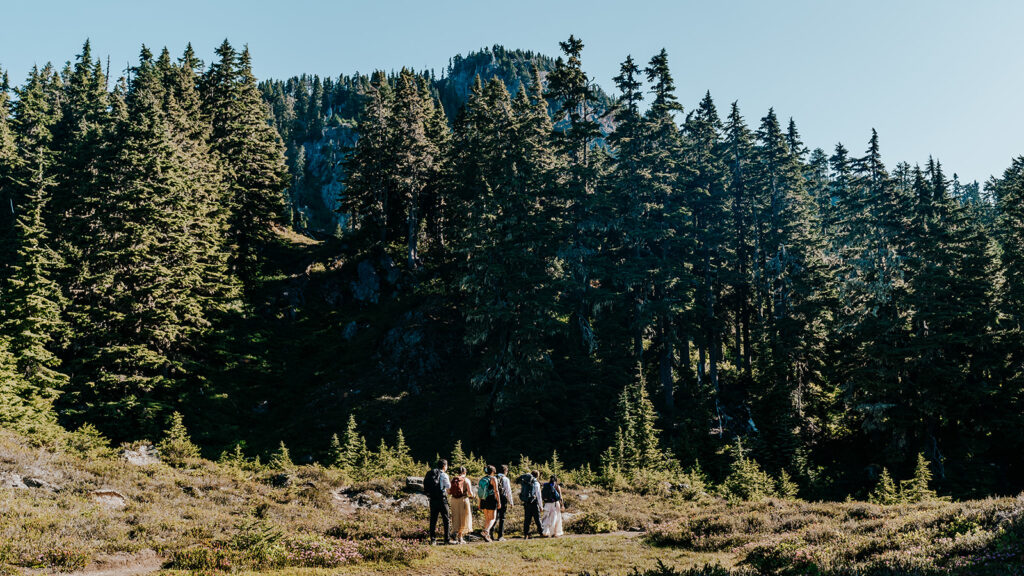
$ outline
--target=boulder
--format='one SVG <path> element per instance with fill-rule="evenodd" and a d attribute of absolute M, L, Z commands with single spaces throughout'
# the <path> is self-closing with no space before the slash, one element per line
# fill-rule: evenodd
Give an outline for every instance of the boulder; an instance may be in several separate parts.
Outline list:
<path fill-rule="evenodd" d="M 20 475 L 12 472 L 2 472 L 0 475 L 0 487 L 20 489 L 28 488 Z"/>
<path fill-rule="evenodd" d="M 200 488 L 190 485 L 186 485 L 182 486 L 182 490 L 185 494 L 195 498 L 201 498 L 204 496 L 204 492 Z"/>
<path fill-rule="evenodd" d="M 397 507 L 400 509 L 417 508 L 429 508 L 429 498 L 424 494 L 418 493 L 416 494 L 412 494 L 407 497 L 402 499 L 397 502 Z"/>
<path fill-rule="evenodd" d="M 354 505 L 360 508 L 379 509 L 386 503 L 386 499 L 380 492 L 369 490 L 356 495 L 352 498 Z"/>
<path fill-rule="evenodd" d="M 589 494 L 583 493 L 577 495 L 577 499 L 581 501 L 585 501 L 589 499 Z"/>
<path fill-rule="evenodd" d="M 91 491 L 89 495 L 91 500 L 109 509 L 123 509 L 127 504 L 127 499 L 123 494 L 118 491 L 109 489 L 100 489 Z"/>
<path fill-rule="evenodd" d="M 121 454 L 121 458 L 128 463 L 137 466 L 145 466 L 159 463 L 160 461 L 158 452 L 153 445 L 144 445 L 133 448 L 125 448 Z"/>
<path fill-rule="evenodd" d="M 424 492 L 424 477 L 413 477 L 411 476 L 406 478 L 406 483 L 405 487 L 406 491 L 413 492 Z"/>
<path fill-rule="evenodd" d="M 40 489 L 52 492 L 59 492 L 61 488 L 44 480 L 34 477 L 25 477 L 21 480 L 27 487 Z"/>

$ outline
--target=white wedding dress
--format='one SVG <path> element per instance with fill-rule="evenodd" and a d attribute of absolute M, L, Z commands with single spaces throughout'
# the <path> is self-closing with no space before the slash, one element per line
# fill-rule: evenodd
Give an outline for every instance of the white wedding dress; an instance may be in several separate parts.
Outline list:
<path fill-rule="evenodd" d="M 544 503 L 542 522 L 543 535 L 547 537 L 561 536 L 564 534 L 563 527 L 562 515 L 559 502 Z"/>

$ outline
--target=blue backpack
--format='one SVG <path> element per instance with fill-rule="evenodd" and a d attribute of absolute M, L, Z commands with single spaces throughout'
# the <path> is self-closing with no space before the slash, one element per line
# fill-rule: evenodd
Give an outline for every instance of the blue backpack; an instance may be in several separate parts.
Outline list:
<path fill-rule="evenodd" d="M 489 497 L 494 496 L 493 489 L 491 482 L 491 478 L 488 476 L 484 476 L 479 480 L 478 485 L 478 497 L 481 499 L 485 499 Z"/>

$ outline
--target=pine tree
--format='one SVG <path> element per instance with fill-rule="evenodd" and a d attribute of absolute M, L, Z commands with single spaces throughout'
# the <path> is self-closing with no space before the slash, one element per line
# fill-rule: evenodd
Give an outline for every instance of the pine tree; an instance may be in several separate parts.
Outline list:
<path fill-rule="evenodd" d="M 573 309 L 571 317 L 572 327 L 587 354 L 595 352 L 597 344 L 592 325 L 591 258 L 597 248 L 596 241 L 590 231 L 595 225 L 594 195 L 601 166 L 601 156 L 595 152 L 593 144 L 601 134 L 595 115 L 595 93 L 589 77 L 582 69 L 581 55 L 584 46 L 581 40 L 571 36 L 559 45 L 564 55 L 556 60 L 554 69 L 547 75 L 548 87 L 545 96 L 555 108 L 555 148 L 567 164 L 562 176 L 557 183 L 568 218 L 569 231 L 562 252 L 570 278 L 568 299 Z"/>
<path fill-rule="evenodd" d="M 103 178 L 104 201 L 97 206 L 91 225 L 83 231 L 82 244 L 93 247 L 82 255 L 82 264 L 70 310 L 75 327 L 75 381 L 67 404 L 73 412 L 151 427 L 169 406 L 195 390 L 198 381 L 195 364 L 199 342 L 210 331 L 214 315 L 229 306 L 232 293 L 221 256 L 216 253 L 222 245 L 212 183 L 207 175 L 202 144 L 195 145 L 191 139 L 204 132 L 185 118 L 184 106 L 194 108 L 186 82 L 173 81 L 176 74 L 166 51 L 157 62 L 145 47 L 124 101 L 125 112 L 116 129 L 117 149 Z"/>
<path fill-rule="evenodd" d="M 432 110 L 426 105 L 431 101 L 424 98 L 417 80 L 410 70 L 404 68 L 397 79 L 392 113 L 390 117 L 390 129 L 395 152 L 393 168 L 395 185 L 401 202 L 406 224 L 406 253 L 407 265 L 410 270 L 415 270 L 420 265 L 419 246 L 425 190 L 435 178 L 440 152 L 437 142 L 428 137 L 427 125 L 433 117 Z"/>
<path fill-rule="evenodd" d="M 720 137 L 722 126 L 710 94 L 707 93 L 697 109 L 688 116 L 684 128 L 686 143 L 684 150 L 683 174 L 685 203 L 692 218 L 691 228 L 696 234 L 696 245 L 692 253 L 692 265 L 697 285 L 697 294 L 694 304 L 694 311 L 700 327 L 698 361 L 703 369 L 705 352 L 708 358 L 708 378 L 711 387 L 716 393 L 716 403 L 719 396 L 719 369 L 726 326 L 724 311 L 719 303 L 721 299 L 723 269 L 728 259 L 728 211 L 726 186 L 728 173 L 723 157 Z"/>
<path fill-rule="evenodd" d="M 902 482 L 901 491 L 901 498 L 906 501 L 914 503 L 927 501 L 935 498 L 936 494 L 930 487 L 932 475 L 928 462 L 923 453 L 918 453 L 917 458 L 916 465 L 913 479 Z"/>
<path fill-rule="evenodd" d="M 31 385 L 22 377 L 17 368 L 17 359 L 10 351 L 6 337 L 0 334 L 0 426 L 13 430 L 41 443 L 51 440 L 58 428 L 50 400 L 39 394 L 35 386 Z"/>
<path fill-rule="evenodd" d="M 365 458 L 366 452 L 366 448 L 365 439 L 359 434 L 356 421 L 354 415 L 350 415 L 346 428 L 338 444 L 336 453 L 334 450 L 332 440 L 332 455 L 331 464 L 336 467 L 351 471 L 359 467 Z"/>
<path fill-rule="evenodd" d="M 17 149 L 10 119 L 10 85 L 7 71 L 0 69 L 0 273 L 6 274 L 6 267 L 13 255 L 13 249 L 16 244 L 14 240 L 14 226 L 16 217 L 13 174 L 15 167 Z"/>
<path fill-rule="evenodd" d="M 291 458 L 289 450 L 283 441 L 281 441 L 277 449 L 268 460 L 267 464 L 270 469 L 279 471 L 288 472 L 293 470 L 296 467 Z"/>
<path fill-rule="evenodd" d="M 17 358 L 17 369 L 37 399 L 29 402 L 34 405 L 50 405 L 69 381 L 60 370 L 61 364 L 57 354 L 66 342 L 67 327 L 63 317 L 65 298 L 55 279 L 63 264 L 53 248 L 44 221 L 44 212 L 53 192 L 54 180 L 54 154 L 52 146 L 52 130 L 58 116 L 54 94 L 56 80 L 51 76 L 48 68 L 33 71 L 26 86 L 20 90 L 12 121 L 17 145 L 17 152 L 10 175 L 11 196 L 19 199 L 18 206 L 20 213 L 16 219 L 12 239 L 16 248 L 6 281 L 1 287 L 7 304 L 0 325 L 9 339 L 10 352 Z"/>
<path fill-rule="evenodd" d="M 482 353 L 480 366 L 472 379 L 475 385 L 489 390 L 489 412 L 501 406 L 507 398 L 533 390 L 550 368 L 549 336 L 559 329 L 556 318 L 558 278 L 551 272 L 557 269 L 556 241 L 559 223 L 547 183 L 554 160 L 548 144 L 550 125 L 537 85 L 533 87 L 533 100 L 523 91 L 513 104 L 503 83 L 496 78 L 483 87 L 477 87 L 457 120 L 454 140 L 456 177 L 459 185 L 460 226 L 453 249 L 459 260 L 459 285 L 466 322 L 465 342 Z"/>
<path fill-rule="evenodd" d="M 288 169 L 280 136 L 269 122 L 269 111 L 261 96 L 251 68 L 251 57 L 247 47 L 238 55 L 226 40 L 216 52 L 220 60 L 212 66 L 203 81 L 205 89 L 204 106 L 213 123 L 211 146 L 223 171 L 227 189 L 225 201 L 229 207 L 230 236 L 234 247 L 234 264 L 247 289 L 253 288 L 258 276 L 263 248 L 272 237 L 271 225 L 281 220 L 285 213 L 285 193 L 288 183 Z"/>
<path fill-rule="evenodd" d="M 392 214 L 398 204 L 397 191 L 391 171 L 394 161 L 394 146 L 390 128 L 393 94 L 383 72 L 374 73 L 359 121 L 358 130 L 360 136 L 346 164 L 347 173 L 346 186 L 340 199 L 339 211 L 346 215 L 349 231 L 363 234 L 371 245 L 376 245 L 378 252 L 383 253 L 394 236 L 391 229 L 397 225 Z"/>
<path fill-rule="evenodd" d="M 805 405 L 820 381 L 820 357 L 825 335 L 821 322 L 828 296 L 827 272 L 824 261 L 824 245 L 818 234 L 820 227 L 815 221 L 815 205 L 807 193 L 800 160 L 791 153 L 773 110 L 768 111 L 757 134 L 755 241 L 755 284 L 759 314 L 762 320 L 758 356 L 760 378 L 757 402 L 759 427 L 769 469 L 794 468 L 800 433 L 805 433 Z"/>
<path fill-rule="evenodd" d="M 887 469 L 883 468 L 880 476 L 875 488 L 869 496 L 868 500 L 874 503 L 884 505 L 892 505 L 901 502 L 901 496 L 894 482 Z"/>
<path fill-rule="evenodd" d="M 200 450 L 191 440 L 184 425 L 182 416 L 179 412 L 175 412 L 171 415 L 168 429 L 164 433 L 164 437 L 157 446 L 161 459 L 173 466 L 183 466 L 200 457 Z"/>

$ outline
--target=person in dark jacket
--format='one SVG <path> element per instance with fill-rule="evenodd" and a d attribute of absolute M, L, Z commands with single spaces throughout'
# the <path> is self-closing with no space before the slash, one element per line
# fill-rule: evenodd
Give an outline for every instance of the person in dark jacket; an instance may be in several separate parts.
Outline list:
<path fill-rule="evenodd" d="M 523 487 L 521 494 L 521 502 L 524 508 L 524 538 L 529 540 L 530 534 L 531 522 L 535 523 L 538 535 L 543 535 L 543 530 L 541 520 L 541 509 L 542 505 L 541 496 L 541 488 L 538 480 L 539 476 L 539 472 L 535 470 L 528 474 L 524 474 L 519 480 Z"/>
<path fill-rule="evenodd" d="M 510 479 L 508 477 L 508 466 L 503 464 L 498 467 L 499 471 L 496 477 L 498 488 L 497 498 L 501 505 L 496 511 L 496 520 L 492 530 L 492 536 L 494 540 L 499 541 L 503 540 L 505 518 L 508 507 L 512 502 L 513 498 Z"/>
<path fill-rule="evenodd" d="M 440 459 L 434 469 L 430 470 L 424 478 L 424 488 L 429 500 L 429 539 L 431 546 L 437 542 L 435 538 L 438 516 L 442 520 L 444 532 L 444 544 L 450 544 L 450 530 L 451 516 L 448 498 L 448 492 L 451 487 L 451 483 L 446 471 L 449 463 L 444 459 Z"/>

